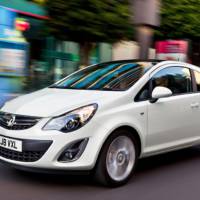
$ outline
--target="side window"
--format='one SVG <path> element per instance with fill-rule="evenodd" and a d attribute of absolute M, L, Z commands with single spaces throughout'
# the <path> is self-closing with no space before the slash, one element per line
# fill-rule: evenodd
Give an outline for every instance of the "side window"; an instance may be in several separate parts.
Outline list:
<path fill-rule="evenodd" d="M 196 80 L 197 91 L 200 92 L 200 72 L 194 71 L 194 75 Z"/>
<path fill-rule="evenodd" d="M 137 95 L 136 94 L 135 100 L 136 102 L 145 101 L 149 99 L 150 97 L 149 82 L 149 80 L 143 87 Z"/>
<path fill-rule="evenodd" d="M 180 67 L 169 67 L 162 70 L 161 70 L 152 77 L 152 89 L 153 89 L 158 86 L 161 86 L 169 88 L 173 93 L 174 95 L 187 93 L 192 92 L 192 80 L 191 76 L 190 71 L 188 68 Z"/>

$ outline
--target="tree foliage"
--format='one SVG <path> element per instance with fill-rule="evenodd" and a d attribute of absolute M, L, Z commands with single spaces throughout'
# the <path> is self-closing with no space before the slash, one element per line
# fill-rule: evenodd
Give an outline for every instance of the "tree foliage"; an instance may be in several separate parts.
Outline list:
<path fill-rule="evenodd" d="M 172 39 L 177 38 L 187 38 L 189 39 L 200 38 L 200 11 L 199 13 L 200 7 L 200 0 L 163 0 L 162 2 L 161 15 L 161 26 L 158 32 L 157 33 L 157 37 L 162 38 L 168 38 Z"/>
<path fill-rule="evenodd" d="M 49 25 L 51 33 L 55 35 L 57 38 L 79 42 L 114 42 L 119 40 L 128 38 L 132 33 L 132 26 L 129 19 L 130 15 L 128 4 L 128 0 L 122 0 L 124 1 L 116 0 L 52 0 L 47 0 L 46 4 L 49 14 L 50 18 Z"/>
<path fill-rule="evenodd" d="M 133 27 L 130 21 L 129 2 L 128 0 L 47 0 L 46 5 L 49 15 L 50 19 L 48 25 L 50 33 L 59 39 L 64 40 L 68 40 L 78 42 L 80 45 L 80 50 L 82 62 L 81 64 L 86 65 L 88 64 L 89 54 L 94 45 L 93 44 L 97 42 L 110 42 L 110 43 L 126 39 L 133 37 Z"/>

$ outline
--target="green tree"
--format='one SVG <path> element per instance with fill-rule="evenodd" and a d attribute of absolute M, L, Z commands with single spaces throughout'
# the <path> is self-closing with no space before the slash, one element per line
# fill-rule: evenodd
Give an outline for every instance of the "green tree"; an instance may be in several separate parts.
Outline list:
<path fill-rule="evenodd" d="M 172 39 L 177 38 L 184 38 L 193 39 L 200 38 L 200 11 L 199 13 L 200 7 L 200 0 L 163 0 L 162 2 L 161 15 L 162 19 L 161 24 L 159 31 L 157 31 L 157 37 L 164 39 L 168 38 Z"/>
<path fill-rule="evenodd" d="M 89 59 L 89 55 L 92 49 L 97 42 L 107 42 L 112 43 L 117 41 L 126 39 L 133 36 L 133 27 L 130 21 L 130 13 L 129 11 L 128 0 L 47 0 L 46 5 L 49 15 L 50 19 L 48 23 L 49 31 L 57 38 L 63 40 L 67 40 L 74 41 L 80 44 L 80 48 L 81 62 L 82 65 L 88 65 Z"/>

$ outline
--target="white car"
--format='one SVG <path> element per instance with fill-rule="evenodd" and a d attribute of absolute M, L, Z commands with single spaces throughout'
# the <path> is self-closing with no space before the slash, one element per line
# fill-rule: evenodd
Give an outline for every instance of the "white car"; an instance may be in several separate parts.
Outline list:
<path fill-rule="evenodd" d="M 6 103 L 0 110 L 0 160 L 19 169 L 48 172 L 54 171 L 77 172 L 91 172 L 101 183 L 113 186 L 123 185 L 132 175 L 138 159 L 152 155 L 158 154 L 195 145 L 200 143 L 200 68 L 190 64 L 173 61 L 164 61 L 150 60 L 146 61 L 136 60 L 110 62 L 94 65 L 78 71 L 49 87 L 30 94 L 24 95 Z"/>

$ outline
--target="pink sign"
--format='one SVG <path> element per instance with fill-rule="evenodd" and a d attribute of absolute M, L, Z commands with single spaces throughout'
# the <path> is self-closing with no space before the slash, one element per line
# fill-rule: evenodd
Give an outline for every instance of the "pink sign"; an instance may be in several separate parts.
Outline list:
<path fill-rule="evenodd" d="M 188 62 L 188 57 L 189 45 L 188 41 L 180 40 L 167 40 L 165 41 L 160 41 L 156 42 L 156 55 L 157 59 L 166 60 L 176 60 L 186 62 Z"/>
<path fill-rule="evenodd" d="M 188 50 L 188 42 L 183 40 L 167 40 L 165 41 L 160 41 L 156 42 L 156 53 L 180 53 L 187 54 Z"/>

